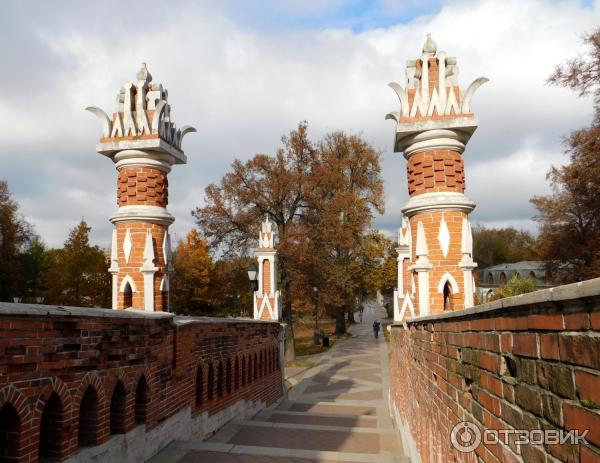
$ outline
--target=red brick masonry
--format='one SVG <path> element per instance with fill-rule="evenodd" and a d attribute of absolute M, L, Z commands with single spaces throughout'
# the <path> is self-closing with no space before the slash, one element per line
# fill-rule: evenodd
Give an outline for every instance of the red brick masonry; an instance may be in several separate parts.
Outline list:
<path fill-rule="evenodd" d="M 0 461 L 35 462 L 40 457 L 61 461 L 87 447 L 106 442 L 112 434 L 126 433 L 139 424 L 149 431 L 179 411 L 191 406 L 193 415 L 205 412 L 211 415 L 243 399 L 271 405 L 281 397 L 282 387 L 279 354 L 279 323 L 245 320 L 178 317 L 164 313 L 120 312 L 102 309 L 87 309 L 0 303 Z"/>
<path fill-rule="evenodd" d="M 396 415 L 397 426 L 404 431 L 405 447 L 413 447 L 424 462 L 498 462 L 509 463 L 600 462 L 600 278 L 489 303 L 466 310 L 410 320 L 406 328 L 396 324 L 391 329 L 392 373 L 391 399 Z M 481 429 L 517 429 L 588 430 L 587 445 L 521 445 L 518 449 L 513 439 L 509 445 L 495 444 L 480 445 L 474 453 L 460 453 L 451 446 L 450 430 L 461 421 L 472 421 Z"/>

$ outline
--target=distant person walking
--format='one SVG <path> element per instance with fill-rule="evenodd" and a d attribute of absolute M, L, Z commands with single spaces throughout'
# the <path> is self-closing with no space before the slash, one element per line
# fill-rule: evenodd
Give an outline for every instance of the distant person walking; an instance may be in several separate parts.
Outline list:
<path fill-rule="evenodd" d="M 375 339 L 379 338 L 378 337 L 379 332 L 380 328 L 380 322 L 377 320 L 376 319 L 373 323 L 373 328 Z"/>

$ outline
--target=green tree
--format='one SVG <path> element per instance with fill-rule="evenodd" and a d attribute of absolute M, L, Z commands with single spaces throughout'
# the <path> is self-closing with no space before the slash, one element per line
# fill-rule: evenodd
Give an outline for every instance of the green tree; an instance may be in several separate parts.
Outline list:
<path fill-rule="evenodd" d="M 36 238 L 31 225 L 22 218 L 18 211 L 18 205 L 11 197 L 7 182 L 0 180 L 0 300 L 12 302 L 13 297 L 22 297 L 27 295 L 23 292 L 27 289 L 22 270 L 21 254 L 27 251 L 28 247 Z"/>
<path fill-rule="evenodd" d="M 89 242 L 89 233 L 91 229 L 83 219 L 79 224 L 71 230 L 63 248 L 48 251 L 48 261 L 50 268 L 45 284 L 47 288 L 46 299 L 47 303 L 64 305 L 98 307 L 110 307 L 111 290 L 111 282 L 107 267 L 107 254 L 97 246 L 91 246 Z"/>
<path fill-rule="evenodd" d="M 515 274 L 510 278 L 508 282 L 497 289 L 492 296 L 492 300 L 495 300 L 527 293 L 532 292 L 536 290 L 536 280 L 532 277 L 523 278 Z"/>
<path fill-rule="evenodd" d="M 552 188 L 552 194 L 545 196 L 535 196 L 531 201 L 538 210 L 538 215 L 534 218 L 540 223 L 540 251 L 544 259 L 548 261 L 548 269 L 555 277 L 564 282 L 581 280 L 600 276 L 600 28 L 584 37 L 585 42 L 588 46 L 588 53 L 568 61 L 563 65 L 557 67 L 548 80 L 550 84 L 567 87 L 577 91 L 579 96 L 593 95 L 594 116 L 590 126 L 573 131 L 564 141 L 570 163 L 559 167 L 553 166 L 547 175 Z M 570 271 L 557 271 L 566 264 Z"/>
<path fill-rule="evenodd" d="M 532 234 L 526 231 L 518 230 L 512 227 L 500 228 L 488 228 L 478 225 L 473 228 L 473 249 L 474 259 L 480 269 L 503 263 L 515 262 L 538 259 L 536 239 Z"/>

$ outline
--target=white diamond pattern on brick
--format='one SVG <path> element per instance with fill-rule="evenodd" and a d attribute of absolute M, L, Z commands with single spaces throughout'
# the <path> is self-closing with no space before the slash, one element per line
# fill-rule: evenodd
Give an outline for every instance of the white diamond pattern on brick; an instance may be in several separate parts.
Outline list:
<path fill-rule="evenodd" d="M 130 255 L 132 248 L 132 243 L 131 238 L 130 231 L 128 228 L 126 234 L 123 244 L 123 249 L 126 263 L 128 263 Z"/>
<path fill-rule="evenodd" d="M 442 215 L 442 218 L 438 235 L 438 239 L 444 258 L 447 258 L 449 248 L 450 240 L 450 236 L 448 228 L 445 220 Z"/>

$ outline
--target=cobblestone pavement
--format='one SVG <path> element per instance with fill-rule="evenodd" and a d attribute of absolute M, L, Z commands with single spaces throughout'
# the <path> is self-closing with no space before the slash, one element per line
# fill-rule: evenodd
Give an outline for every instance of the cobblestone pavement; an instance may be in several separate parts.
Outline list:
<path fill-rule="evenodd" d="M 381 331 L 378 339 L 374 339 L 372 325 L 373 319 L 385 317 L 385 312 L 372 303 L 365 308 L 363 323 L 351 326 L 352 337 L 336 343 L 332 349 L 321 357 L 318 364 L 307 372 L 299 383 L 291 390 L 287 401 L 261 412 L 250 420 L 230 422 L 208 441 L 175 441 L 152 459 L 150 463 L 187 463 L 208 461 L 212 463 L 320 463 L 353 462 L 375 463 L 410 462 L 403 454 L 400 436 L 393 429 L 387 406 L 389 379 L 388 348 Z"/>

